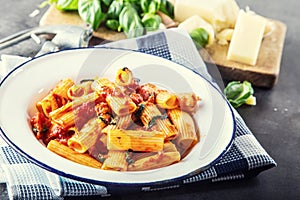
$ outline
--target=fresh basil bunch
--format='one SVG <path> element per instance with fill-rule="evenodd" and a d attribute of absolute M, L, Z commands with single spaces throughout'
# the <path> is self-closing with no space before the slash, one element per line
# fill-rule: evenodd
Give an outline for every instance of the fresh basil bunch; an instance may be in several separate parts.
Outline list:
<path fill-rule="evenodd" d="M 130 38 L 139 36 L 143 35 L 147 31 L 153 31 L 158 29 L 161 22 L 161 17 L 156 13 L 159 11 L 164 13 L 168 15 L 169 17 L 174 18 L 174 8 L 172 4 L 167 0 L 47 0 L 51 4 L 55 4 L 58 9 L 65 11 L 73 10 L 77 10 L 81 18 L 87 23 L 91 24 L 94 30 L 97 30 L 102 23 L 108 28 L 115 31 L 123 31 Z"/>

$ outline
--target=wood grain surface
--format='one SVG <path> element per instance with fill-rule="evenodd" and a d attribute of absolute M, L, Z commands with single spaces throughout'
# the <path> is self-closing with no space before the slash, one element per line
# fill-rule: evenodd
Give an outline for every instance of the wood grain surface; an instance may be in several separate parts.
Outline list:
<path fill-rule="evenodd" d="M 223 78 L 229 81 L 234 80 L 241 80 L 239 81 L 247 80 L 251 82 L 254 86 L 268 88 L 272 88 L 277 82 L 280 71 L 281 59 L 287 27 L 283 22 L 271 19 L 270 19 L 274 26 L 272 32 L 265 37 L 262 42 L 256 65 L 254 66 L 232 61 L 226 59 L 228 49 L 228 45 L 223 46 L 216 43 L 209 47 L 198 51 L 205 62 L 212 64 L 216 64 Z M 79 16 L 77 12 L 64 12 L 57 10 L 54 6 L 50 6 L 48 10 L 44 14 L 40 21 L 40 26 L 61 24 L 86 25 Z M 94 31 L 93 36 L 104 40 L 113 41 L 124 39 L 126 39 L 125 34 L 117 32 L 111 31 L 102 26 L 96 31 Z"/>

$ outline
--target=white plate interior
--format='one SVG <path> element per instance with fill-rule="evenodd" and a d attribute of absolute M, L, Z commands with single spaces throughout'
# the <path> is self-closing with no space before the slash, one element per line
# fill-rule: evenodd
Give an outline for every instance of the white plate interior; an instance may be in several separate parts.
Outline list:
<path fill-rule="evenodd" d="M 11 73 L 2 81 L 0 89 L 0 120 L 1 136 L 15 149 L 38 165 L 57 174 L 93 183 L 114 182 L 132 184 L 158 182 L 173 179 L 187 175 L 201 169 L 208 167 L 215 162 L 227 151 L 233 140 L 235 128 L 234 116 L 230 107 L 218 90 L 202 77 L 182 66 L 162 58 L 141 53 L 116 49 L 88 48 L 84 49 L 69 50 L 43 56 L 32 60 L 21 66 Z M 200 132 L 200 141 L 184 159 L 178 163 L 159 169 L 137 172 L 118 172 L 96 169 L 77 164 L 61 157 L 46 149 L 35 137 L 30 128 L 29 119 L 35 111 L 35 102 L 43 96 L 61 79 L 69 77 L 75 80 L 104 76 L 113 80 L 117 70 L 123 67 L 129 67 L 133 72 L 134 76 L 138 78 L 143 82 L 151 82 L 175 92 L 187 92 L 192 91 L 202 98 L 199 109 L 195 116 Z"/>

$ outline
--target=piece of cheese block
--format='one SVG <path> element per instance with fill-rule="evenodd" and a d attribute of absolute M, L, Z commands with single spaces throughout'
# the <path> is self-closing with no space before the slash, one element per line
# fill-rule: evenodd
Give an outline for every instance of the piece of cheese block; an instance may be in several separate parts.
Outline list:
<path fill-rule="evenodd" d="M 220 45 L 228 45 L 231 40 L 233 31 L 235 29 L 229 28 L 227 28 L 223 30 L 216 34 L 217 43 Z"/>
<path fill-rule="evenodd" d="M 266 20 L 262 20 L 262 18 L 255 14 L 247 13 L 242 10 L 240 10 L 230 43 L 227 55 L 227 59 L 230 60 L 240 62 L 245 64 L 254 65 L 256 64 L 257 59 L 262 41 L 265 29 L 266 24 Z"/>
<path fill-rule="evenodd" d="M 262 18 L 262 20 L 266 20 L 266 24 L 264 32 L 264 37 L 266 37 L 271 34 L 274 28 L 274 22 L 269 20 L 266 18 L 260 15 L 257 15 L 257 16 Z M 246 13 L 253 14 L 257 14 L 252 10 L 251 10 L 249 6 L 248 7 L 247 5 L 245 9 Z"/>
<path fill-rule="evenodd" d="M 235 0 L 224 0 L 221 7 L 223 14 L 226 18 L 226 22 L 227 22 L 225 27 L 222 27 L 222 29 L 227 28 L 234 28 L 238 15 L 240 9 L 238 5 Z"/>
<path fill-rule="evenodd" d="M 178 28 L 184 29 L 188 32 L 190 33 L 191 32 L 195 29 L 197 28 L 201 28 L 205 29 L 208 33 L 209 35 L 208 46 L 214 43 L 215 37 L 214 30 L 211 24 L 210 24 L 198 15 L 194 15 L 185 20 L 181 23 L 178 26 Z"/>
<path fill-rule="evenodd" d="M 180 0 L 176 0 L 174 6 L 174 11 L 175 21 L 182 22 L 190 17 L 194 15 L 198 15 L 204 19 L 211 24 L 217 32 L 225 28 L 232 28 L 234 27 L 239 10 L 239 7 L 235 1 L 236 0 Z"/>

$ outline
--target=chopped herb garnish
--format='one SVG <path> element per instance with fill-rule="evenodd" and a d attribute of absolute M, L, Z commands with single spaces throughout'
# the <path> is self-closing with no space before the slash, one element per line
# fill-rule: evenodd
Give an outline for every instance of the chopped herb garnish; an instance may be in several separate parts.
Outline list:
<path fill-rule="evenodd" d="M 42 132 L 42 133 L 46 133 L 49 129 L 48 127 L 43 127 Z"/>
<path fill-rule="evenodd" d="M 115 118 L 114 120 L 114 116 L 110 113 L 109 112 L 105 113 L 101 115 L 98 116 L 99 119 L 107 125 L 116 125 L 117 123 Z M 109 117 L 106 116 L 108 115 Z"/>
<path fill-rule="evenodd" d="M 93 82 L 95 80 L 93 79 L 84 79 L 80 81 L 80 83 L 89 82 Z"/>
<path fill-rule="evenodd" d="M 135 111 L 135 116 L 137 119 L 141 119 L 140 118 L 144 110 L 145 106 L 144 104 L 140 104 L 136 112 Z"/>
<path fill-rule="evenodd" d="M 106 157 L 101 154 L 98 154 L 97 159 L 99 162 L 104 163 L 104 162 L 106 159 Z"/>
<path fill-rule="evenodd" d="M 156 123 L 156 120 L 161 119 L 162 120 L 167 118 L 169 116 L 165 115 L 159 115 L 152 117 L 153 118 L 149 121 L 148 125 L 148 129 L 152 128 Z"/>
<path fill-rule="evenodd" d="M 126 158 L 126 162 L 129 164 L 131 164 L 135 162 L 132 158 L 129 151 L 126 151 L 125 154 Z"/>
<path fill-rule="evenodd" d="M 32 130 L 36 135 L 38 133 L 38 129 L 35 127 L 33 127 Z"/>

